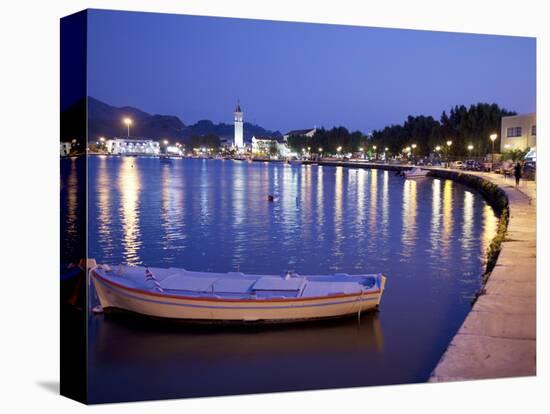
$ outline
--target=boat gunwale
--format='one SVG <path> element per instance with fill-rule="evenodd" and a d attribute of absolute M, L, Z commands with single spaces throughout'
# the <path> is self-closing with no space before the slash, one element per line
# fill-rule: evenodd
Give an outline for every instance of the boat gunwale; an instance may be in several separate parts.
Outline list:
<path fill-rule="evenodd" d="M 104 282 L 125 290 L 149 296 L 165 298 L 179 299 L 197 301 L 244 303 L 266 303 L 281 302 L 285 303 L 318 300 L 322 300 L 338 298 L 355 297 L 361 297 L 369 295 L 377 295 L 382 293 L 382 289 L 378 288 L 376 291 L 372 291 L 349 294 L 340 294 L 321 296 L 308 297 L 290 298 L 273 298 L 251 299 L 247 299 L 204 297 L 200 297 L 180 295 L 176 295 L 158 292 L 152 292 L 137 288 L 126 286 L 108 279 L 95 272 L 95 269 L 91 269 L 90 272 L 92 276 L 97 278 Z M 381 278 L 386 276 L 380 274 Z"/>

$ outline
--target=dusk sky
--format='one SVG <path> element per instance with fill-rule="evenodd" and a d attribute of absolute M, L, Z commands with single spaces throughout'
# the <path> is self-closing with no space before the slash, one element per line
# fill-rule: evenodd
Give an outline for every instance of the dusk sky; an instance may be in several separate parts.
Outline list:
<path fill-rule="evenodd" d="M 536 44 L 534 38 L 479 35 L 328 25 L 92 10 L 89 14 L 88 94 L 109 104 L 117 106 L 133 106 L 154 114 L 176 115 L 187 125 L 206 118 L 216 122 L 232 123 L 232 112 L 239 98 L 246 121 L 256 123 L 268 129 L 284 132 L 300 128 L 343 125 L 349 129 L 367 132 L 394 123 L 402 123 L 408 115 L 432 115 L 438 119 L 442 111 L 456 104 L 468 105 L 479 102 L 495 103 L 519 113 L 535 112 L 536 108 Z"/>

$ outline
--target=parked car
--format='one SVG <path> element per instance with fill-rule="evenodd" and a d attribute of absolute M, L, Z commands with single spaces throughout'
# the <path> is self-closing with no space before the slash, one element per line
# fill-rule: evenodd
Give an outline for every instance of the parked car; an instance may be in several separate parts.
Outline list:
<path fill-rule="evenodd" d="M 510 176 L 513 175 L 514 171 L 514 163 L 510 161 L 505 161 L 501 163 L 500 170 L 499 172 L 506 176 Z"/>
<path fill-rule="evenodd" d="M 481 171 L 482 169 L 482 165 L 478 162 L 474 160 L 466 160 L 464 164 L 464 169 L 472 171 Z"/>
<path fill-rule="evenodd" d="M 464 163 L 461 161 L 455 161 L 451 163 L 452 168 L 459 169 L 463 169 L 464 167 Z"/>

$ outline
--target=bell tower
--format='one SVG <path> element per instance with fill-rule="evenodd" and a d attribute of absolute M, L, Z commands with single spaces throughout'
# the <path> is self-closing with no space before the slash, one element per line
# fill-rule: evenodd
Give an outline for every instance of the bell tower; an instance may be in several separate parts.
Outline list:
<path fill-rule="evenodd" d="M 240 106 L 239 101 L 234 112 L 234 147 L 241 149 L 244 147 L 243 128 L 243 113 Z"/>

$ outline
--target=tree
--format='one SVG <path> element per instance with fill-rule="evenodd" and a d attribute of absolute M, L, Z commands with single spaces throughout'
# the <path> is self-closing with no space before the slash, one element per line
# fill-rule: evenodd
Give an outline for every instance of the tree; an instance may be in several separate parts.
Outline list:
<path fill-rule="evenodd" d="M 220 146 L 220 139 L 217 135 L 211 134 L 200 136 L 191 136 L 191 144 L 192 148 L 202 148 L 200 147 L 218 149 Z"/>
<path fill-rule="evenodd" d="M 450 139 L 453 143 L 450 149 L 453 155 L 466 155 L 468 151 L 468 146 L 473 145 L 477 154 L 482 155 L 490 152 L 492 146 L 489 136 L 493 133 L 499 133 L 501 126 L 501 117 L 512 115 L 516 113 L 501 108 L 495 104 L 479 103 L 468 108 L 463 105 L 453 107 L 448 111 L 443 111 L 438 121 L 429 116 L 409 116 L 402 125 L 392 125 L 372 132 L 373 140 L 378 146 L 390 148 L 392 153 L 399 153 L 406 147 L 413 144 L 417 145 L 415 153 L 420 156 L 428 155 L 438 145 L 442 146 Z M 499 148 L 499 138 L 494 147 Z"/>
<path fill-rule="evenodd" d="M 278 154 L 277 142 L 276 141 L 272 141 L 269 145 L 269 155 L 273 156 L 277 156 Z"/>
<path fill-rule="evenodd" d="M 527 154 L 529 150 L 529 149 L 522 150 L 520 149 L 513 149 L 505 151 L 502 155 L 502 159 L 507 161 L 509 160 L 515 163 L 524 159 Z"/>

